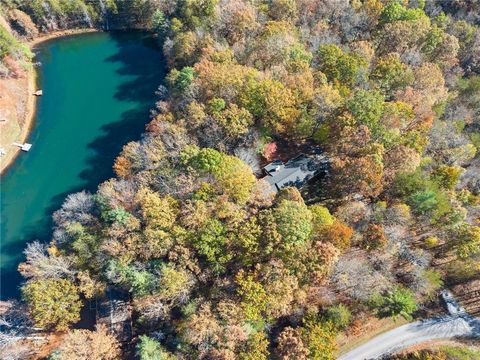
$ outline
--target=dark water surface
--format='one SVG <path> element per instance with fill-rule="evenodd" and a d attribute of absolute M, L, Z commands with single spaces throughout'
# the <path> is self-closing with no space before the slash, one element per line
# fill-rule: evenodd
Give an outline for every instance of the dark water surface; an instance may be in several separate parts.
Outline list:
<path fill-rule="evenodd" d="M 51 234 L 51 214 L 60 207 L 67 194 L 85 189 L 93 192 L 97 185 L 113 175 L 112 166 L 114 159 L 124 145 L 129 141 L 138 139 L 149 119 L 149 109 L 153 107 L 155 100 L 154 92 L 163 79 L 164 71 L 162 54 L 154 39 L 147 34 L 138 32 L 91 33 L 52 40 L 39 46 L 37 50 L 37 60 L 43 64 L 39 69 L 39 88 L 43 89 L 44 95 L 38 99 L 35 125 L 27 141 L 33 144 L 31 152 L 21 154 L 1 178 L 1 218 L 0 267 L 1 271 L 0 298 L 5 299 L 18 296 L 21 278 L 16 269 L 23 256 L 22 252 L 26 243 L 34 240 L 49 241 Z"/>

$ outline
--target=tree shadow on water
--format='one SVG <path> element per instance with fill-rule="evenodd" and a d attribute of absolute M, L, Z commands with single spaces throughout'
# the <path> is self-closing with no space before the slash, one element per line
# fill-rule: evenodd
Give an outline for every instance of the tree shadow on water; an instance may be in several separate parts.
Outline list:
<path fill-rule="evenodd" d="M 2 243 L 2 256 L 6 257 L 6 261 L 2 261 L 1 267 L 0 294 L 0 299 L 2 300 L 19 297 L 19 287 L 23 279 L 17 269 L 18 263 L 24 260 L 23 251 L 27 243 L 36 240 L 43 242 L 48 241 L 51 233 L 52 222 L 50 213 L 48 216 L 26 228 L 22 229 L 22 233 L 18 235 L 18 239 L 15 239 L 7 244 Z"/>
<path fill-rule="evenodd" d="M 51 215 L 38 217 L 34 214 L 35 219 L 29 216 L 32 214 L 29 211 L 30 202 L 21 201 L 25 194 L 17 195 L 18 189 L 10 184 L 6 190 L 2 188 L 0 211 L 0 248 L 1 252 L 0 269 L 0 300 L 5 300 L 19 297 L 19 287 L 23 279 L 17 269 L 19 263 L 24 260 L 23 252 L 27 243 L 37 240 L 42 241 L 47 241 L 51 232 Z M 21 178 L 27 174 L 21 163 L 23 159 L 19 157 L 5 176 L 6 177 L 16 172 Z M 19 229 L 15 221 L 10 221 L 10 217 L 18 217 L 17 221 L 22 225 Z M 12 213 L 9 212 L 13 203 L 14 208 Z M 30 195 L 26 197 L 33 202 Z M 0 183 L 4 182 L 3 174 Z M 32 186 L 36 185 L 35 181 L 32 181 Z M 29 219 L 23 222 L 22 218 Z M 42 209 L 38 211 L 41 213 Z"/>
<path fill-rule="evenodd" d="M 134 108 L 123 113 L 118 121 L 110 123 L 102 127 L 103 134 L 92 141 L 89 145 L 94 154 L 88 160 L 88 167 L 80 173 L 80 177 L 87 182 L 87 190 L 94 191 L 99 183 L 113 176 L 112 167 L 114 160 L 126 143 L 140 139 L 141 134 L 145 131 L 145 125 L 149 122 L 150 112 L 156 101 L 155 91 L 162 82 L 165 76 L 164 67 L 165 66 L 161 49 L 156 40 L 150 34 L 139 32 L 113 32 L 109 35 L 116 43 L 119 51 L 114 55 L 109 57 L 104 61 L 121 64 L 117 73 L 128 78 L 119 85 L 114 96 L 118 100 L 132 103 Z"/>
<path fill-rule="evenodd" d="M 88 166 L 80 172 L 80 177 L 88 183 L 83 189 L 93 192 L 100 183 L 110 178 L 114 175 L 112 168 L 115 159 L 122 149 L 125 144 L 131 141 L 139 139 L 145 128 L 145 125 L 148 121 L 148 117 L 149 111 L 137 110 L 133 110 L 123 113 L 120 121 L 102 127 L 104 134 L 91 142 L 88 146 L 95 153 L 87 159 Z"/>
<path fill-rule="evenodd" d="M 20 285 L 24 279 L 20 274 L 17 269 L 18 264 L 24 260 L 23 250 L 25 249 L 27 243 L 38 241 L 42 243 L 47 243 L 51 240 L 53 224 L 53 220 L 52 216 L 54 212 L 60 208 L 65 199 L 69 194 L 85 190 L 85 186 L 71 187 L 68 191 L 57 194 L 50 199 L 48 207 L 44 211 L 43 216 L 40 220 L 30 224 L 27 228 L 23 228 L 21 234 L 15 239 L 7 244 L 2 244 L 2 254 L 7 254 L 8 258 L 6 262 L 1 264 L 0 291 L 0 300 L 2 300 L 20 297 Z"/>
<path fill-rule="evenodd" d="M 148 33 L 136 32 L 113 32 L 109 35 L 116 43 L 118 47 L 118 52 L 114 55 L 107 58 L 106 62 L 118 63 L 122 65 L 117 71 L 118 75 L 131 77 L 131 80 L 125 81 L 119 86 L 115 95 L 118 100 L 125 101 L 130 101 L 138 103 L 147 103 L 151 104 L 155 99 L 154 92 L 160 84 L 165 75 L 165 61 L 158 40 Z"/>

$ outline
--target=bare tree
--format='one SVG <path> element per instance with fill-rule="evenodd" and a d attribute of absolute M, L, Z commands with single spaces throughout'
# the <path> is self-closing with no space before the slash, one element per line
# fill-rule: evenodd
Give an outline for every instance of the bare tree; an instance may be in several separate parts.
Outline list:
<path fill-rule="evenodd" d="M 71 194 L 68 196 L 62 205 L 61 209 L 55 212 L 53 216 L 54 221 L 57 226 L 60 226 L 66 223 L 77 222 L 83 225 L 87 225 L 90 224 L 93 218 L 91 214 L 93 209 L 94 203 L 93 195 L 87 192 L 83 191 L 77 193 Z"/>
<path fill-rule="evenodd" d="M 383 290 L 389 287 L 393 280 L 388 273 L 384 273 L 375 269 L 375 264 L 372 263 L 372 259 L 368 259 L 368 256 L 363 252 L 354 252 L 344 255 L 337 263 L 331 277 L 332 283 L 335 283 L 337 290 L 350 297 L 360 301 L 367 301 L 375 293 Z"/>
<path fill-rule="evenodd" d="M 47 250 L 47 245 L 39 243 L 37 240 L 32 243 L 29 243 L 24 251 L 27 260 L 19 265 L 19 270 L 22 275 L 27 278 L 73 278 L 75 271 L 73 269 L 71 262 L 67 257 L 60 255 L 50 255 Z"/>
<path fill-rule="evenodd" d="M 39 344 L 45 341 L 45 338 L 40 334 L 36 332 L 30 319 L 28 318 L 26 309 L 16 301 L 2 301 L 0 304 L 0 358 L 4 360 L 16 360 L 25 359 L 34 354 Z"/>

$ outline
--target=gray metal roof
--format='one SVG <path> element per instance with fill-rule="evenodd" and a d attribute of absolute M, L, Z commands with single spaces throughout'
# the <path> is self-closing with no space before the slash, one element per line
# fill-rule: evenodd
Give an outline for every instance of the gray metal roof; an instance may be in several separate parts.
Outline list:
<path fill-rule="evenodd" d="M 317 164 L 313 159 L 305 155 L 302 155 L 290 160 L 285 164 L 280 161 L 275 161 L 267 165 L 264 169 L 268 174 L 264 179 L 271 185 L 273 193 L 287 186 L 292 186 L 301 187 L 314 175 L 317 169 Z"/>
<path fill-rule="evenodd" d="M 284 163 L 280 160 L 274 160 L 263 168 L 266 172 L 273 175 L 273 173 L 280 171 L 284 166 Z"/>

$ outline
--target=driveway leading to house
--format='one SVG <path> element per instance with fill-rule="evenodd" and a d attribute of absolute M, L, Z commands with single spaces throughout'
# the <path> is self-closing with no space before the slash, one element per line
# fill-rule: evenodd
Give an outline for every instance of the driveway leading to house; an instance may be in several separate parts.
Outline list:
<path fill-rule="evenodd" d="M 349 352 L 338 357 L 338 360 L 364 360 L 377 359 L 382 356 L 396 352 L 409 347 L 415 344 L 437 339 L 443 339 L 459 337 L 480 337 L 480 320 L 467 314 L 458 304 L 453 297 L 448 291 L 443 291 L 442 297 L 450 314 L 445 316 L 410 323 L 399 327 L 376 337 Z"/>
<path fill-rule="evenodd" d="M 338 360 L 357 360 L 376 359 L 384 355 L 396 352 L 415 344 L 431 340 L 458 337 L 480 336 L 480 322 L 468 316 L 446 316 L 437 318 L 415 322 L 401 326 L 376 337 L 366 343 L 339 357 Z"/>

